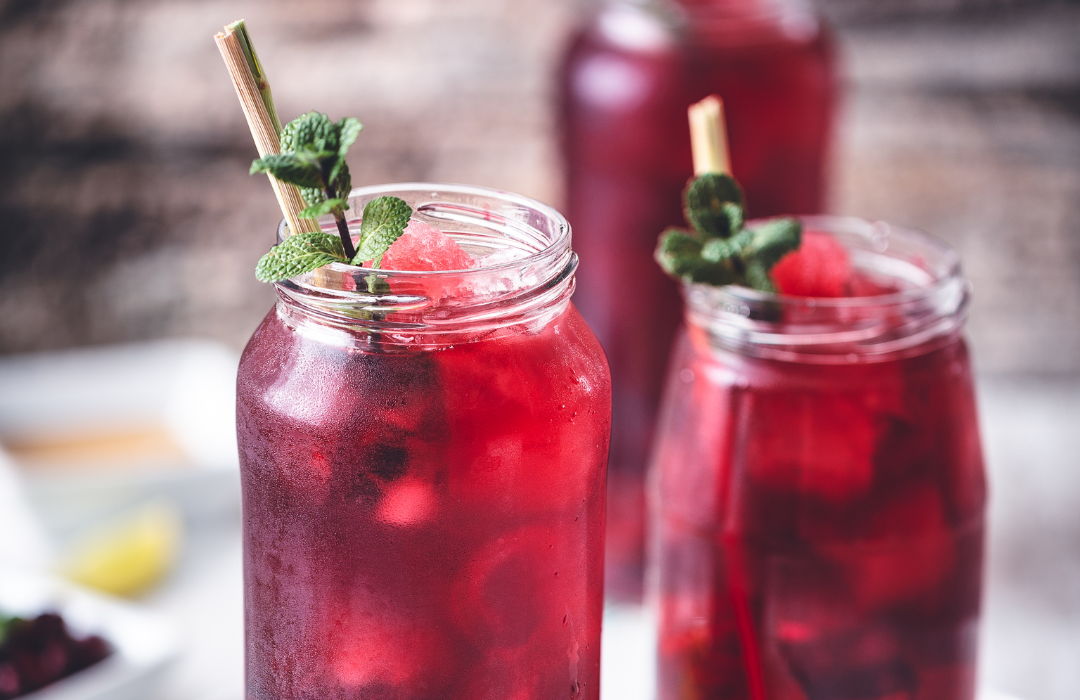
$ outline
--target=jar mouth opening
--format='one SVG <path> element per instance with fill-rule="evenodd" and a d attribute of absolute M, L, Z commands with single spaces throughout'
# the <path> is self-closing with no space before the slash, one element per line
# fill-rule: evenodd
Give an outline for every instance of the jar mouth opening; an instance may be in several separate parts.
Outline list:
<path fill-rule="evenodd" d="M 962 273 L 959 256 L 949 245 L 929 235 L 882 222 L 872 222 L 850 217 L 800 216 L 804 229 L 829 234 L 843 245 L 850 256 L 852 272 L 869 287 L 890 290 L 879 294 L 830 298 L 780 295 L 736 286 L 716 287 L 698 284 L 683 285 L 688 320 L 692 327 L 702 330 L 711 345 L 741 353 L 778 359 L 828 363 L 879 361 L 903 355 L 924 353 L 961 330 L 970 298 L 970 286 Z"/>
<path fill-rule="evenodd" d="M 687 285 L 689 289 L 721 294 L 755 304 L 785 307 L 812 307 L 820 309 L 852 309 L 902 305 L 932 296 L 963 277 L 959 255 L 946 243 L 928 234 L 878 221 L 873 222 L 854 217 L 818 216 L 800 216 L 804 229 L 829 233 L 843 244 L 851 257 L 852 271 L 895 284 L 895 291 L 872 295 L 835 297 L 806 297 L 767 292 L 734 285 L 719 288 L 701 284 Z"/>
<path fill-rule="evenodd" d="M 394 183 L 354 188 L 348 198 L 353 216 L 348 217 L 349 228 L 355 238 L 359 233 L 364 205 L 380 196 L 395 196 L 403 199 L 413 208 L 413 216 L 445 232 L 479 263 L 476 267 L 450 270 L 423 271 L 370 268 L 335 262 L 320 268 L 321 274 L 308 273 L 292 279 L 294 283 L 326 290 L 336 288 L 349 292 L 349 285 L 334 285 L 334 275 L 325 274 L 327 270 L 342 276 L 365 277 L 374 274 L 385 279 L 452 278 L 479 277 L 537 263 L 570 248 L 571 228 L 565 217 L 552 207 L 527 197 L 510 192 L 469 185 L 441 183 Z M 324 232 L 337 234 L 334 218 L 328 215 L 319 218 L 319 226 Z M 288 230 L 286 219 L 281 219 L 277 231 L 277 243 L 283 241 Z M 509 251 L 494 262 L 484 263 L 484 259 L 500 250 Z"/>
<path fill-rule="evenodd" d="M 481 337 L 499 328 L 514 326 L 541 328 L 564 309 L 573 291 L 577 257 L 571 249 L 571 229 L 566 219 L 553 208 L 521 195 L 477 186 L 434 183 L 401 183 L 355 188 L 350 194 L 350 230 L 357 234 L 364 206 L 382 195 L 400 197 L 413 209 L 413 217 L 450 235 L 479 265 L 467 269 L 427 271 L 388 270 L 333 263 L 276 284 L 280 311 L 293 326 L 346 345 L 388 345 L 440 347 Z M 319 219 L 323 231 L 337 233 L 332 217 Z M 288 228 L 283 221 L 278 227 L 278 240 L 283 240 Z"/>

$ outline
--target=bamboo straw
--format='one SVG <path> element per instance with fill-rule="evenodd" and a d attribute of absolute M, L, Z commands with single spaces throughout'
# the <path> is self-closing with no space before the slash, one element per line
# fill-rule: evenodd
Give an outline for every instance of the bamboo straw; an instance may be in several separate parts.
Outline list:
<path fill-rule="evenodd" d="M 272 117 L 263 96 L 272 103 L 268 85 L 241 20 L 215 35 L 215 40 L 231 77 L 260 157 L 280 153 L 279 126 L 275 111 Z M 268 175 L 282 211 L 292 233 L 319 231 L 317 221 L 297 216 L 306 206 L 296 186 L 282 182 Z M 250 48 L 251 63 L 244 51 L 244 43 Z M 253 67 L 260 74 L 258 83 L 252 72 Z M 243 31 L 243 43 L 235 28 Z M 259 83 L 264 85 L 265 93 L 260 90 Z"/>
<path fill-rule="evenodd" d="M 721 538 L 721 545 L 726 561 L 725 571 L 740 644 L 748 691 L 750 700 L 766 700 L 767 695 L 758 640 L 750 607 L 749 592 L 750 581 L 748 567 L 743 545 L 736 530 L 725 525 Z M 688 107 L 695 178 L 712 173 L 731 175 L 731 169 L 727 135 L 722 101 L 716 94 Z M 727 501 L 728 513 L 735 512 L 731 505 L 736 497 L 729 473 L 722 500 Z"/>
<path fill-rule="evenodd" d="M 690 125 L 692 150 L 695 176 L 711 173 L 731 174 L 731 168 L 722 100 L 714 94 L 689 107 L 688 114 Z"/>
<path fill-rule="evenodd" d="M 255 81 L 276 133 L 280 136 L 282 126 L 277 113 L 268 79 L 259 60 L 253 44 L 247 31 L 245 21 L 241 19 L 226 26 L 226 30 L 234 32 L 240 44 L 250 71 Z"/>

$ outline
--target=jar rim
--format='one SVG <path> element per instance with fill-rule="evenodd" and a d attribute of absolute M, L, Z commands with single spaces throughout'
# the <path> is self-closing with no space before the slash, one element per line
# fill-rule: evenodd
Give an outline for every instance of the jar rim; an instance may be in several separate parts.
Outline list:
<path fill-rule="evenodd" d="M 570 246 L 571 228 L 565 217 L 553 207 L 528 197 L 504 190 L 464 184 L 442 183 L 404 182 L 355 187 L 351 191 L 348 198 L 351 210 L 361 212 L 366 202 L 381 196 L 396 196 L 412 192 L 430 192 L 433 200 L 444 194 L 452 194 L 479 197 L 496 197 L 510 204 L 532 209 L 551 220 L 559 233 L 557 238 L 550 241 L 548 245 L 531 253 L 526 256 L 494 265 L 456 270 L 420 271 L 371 269 L 344 263 L 335 262 L 323 267 L 344 273 L 361 270 L 400 278 L 454 276 L 484 273 L 491 270 L 511 268 L 524 262 L 537 260 L 564 244 Z M 333 217 L 328 215 L 318 218 L 321 230 L 333 233 L 337 231 Z M 277 242 L 284 240 L 288 223 L 285 218 L 278 223 Z M 414 213 L 430 210 L 433 201 L 414 208 Z M 359 226 L 360 216 L 349 218 L 350 231 Z"/>
<path fill-rule="evenodd" d="M 368 201 L 383 196 L 401 196 L 413 209 L 413 216 L 445 231 L 464 248 L 481 259 L 502 250 L 511 253 L 489 264 L 458 270 L 419 271 L 387 270 L 333 263 L 275 284 L 279 298 L 279 312 L 314 332 L 345 332 L 349 344 L 372 342 L 375 333 L 380 344 L 422 344 L 440 346 L 464 340 L 497 328 L 524 323 L 545 323 L 565 306 L 573 289 L 577 258 L 571 249 L 572 227 L 556 209 L 525 196 L 501 190 L 470 185 L 413 182 L 384 184 L 354 188 L 349 194 L 350 210 L 361 213 Z M 337 231 L 331 216 L 320 218 L 321 229 L 330 232 Z M 287 229 L 284 221 L 278 224 L 278 241 L 283 240 Z M 350 231 L 358 230 L 360 217 L 350 218 Z"/>
<path fill-rule="evenodd" d="M 895 291 L 878 295 L 830 298 L 789 296 L 736 286 L 715 287 L 701 284 L 684 284 L 687 323 L 705 331 L 712 345 L 745 354 L 782 359 L 826 363 L 870 362 L 926 352 L 961 330 L 970 300 L 970 283 L 964 278 L 958 253 L 945 242 L 926 233 L 878 221 L 872 222 L 854 217 L 800 216 L 805 229 L 827 232 L 847 247 L 854 270 L 896 283 Z"/>

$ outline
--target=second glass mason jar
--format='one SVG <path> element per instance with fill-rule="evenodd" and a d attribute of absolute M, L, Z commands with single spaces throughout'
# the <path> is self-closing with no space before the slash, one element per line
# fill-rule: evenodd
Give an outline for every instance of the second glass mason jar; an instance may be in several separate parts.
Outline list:
<path fill-rule="evenodd" d="M 584 262 L 575 301 L 607 351 L 613 376 L 614 419 L 609 484 L 607 588 L 620 600 L 640 600 L 643 562 L 644 474 L 668 353 L 680 314 L 677 286 L 656 267 L 651 254 L 664 227 L 684 225 L 680 193 L 693 173 L 686 107 L 713 93 L 724 98 L 734 174 L 744 187 L 753 216 L 820 213 L 824 201 L 825 167 L 837 87 L 831 35 L 801 0 L 618 0 L 608 2 L 592 23 L 572 43 L 560 76 L 561 128 L 566 175 L 567 214 L 575 229 L 575 246 Z"/>
<path fill-rule="evenodd" d="M 605 476 L 610 419 L 610 379 L 601 348 L 570 302 L 577 259 L 570 246 L 570 228 L 558 212 L 522 196 L 467 186 L 411 184 L 356 189 L 350 196 L 353 212 L 380 195 L 400 196 L 414 208 L 414 217 L 446 232 L 478 262 L 472 269 L 443 272 L 376 271 L 335 263 L 276 285 L 279 299 L 246 346 L 239 371 L 237 417 L 243 493 L 247 697 L 252 700 L 362 697 L 408 699 L 598 698 Z"/>
<path fill-rule="evenodd" d="M 840 298 L 782 297 L 736 287 L 686 286 L 687 315 L 670 372 L 650 474 L 650 498 L 654 535 L 649 589 L 659 615 L 659 698 L 723 700 L 970 700 L 974 697 L 976 632 L 979 617 L 986 490 L 967 347 L 961 335 L 969 294 L 956 254 L 942 243 L 914 231 L 852 219 L 806 217 L 807 229 L 829 232 L 849 249 L 856 285 L 877 294 Z"/>

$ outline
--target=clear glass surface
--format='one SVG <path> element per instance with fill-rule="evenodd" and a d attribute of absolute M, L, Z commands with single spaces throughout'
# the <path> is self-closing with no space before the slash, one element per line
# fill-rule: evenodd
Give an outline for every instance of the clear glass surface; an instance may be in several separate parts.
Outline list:
<path fill-rule="evenodd" d="M 883 292 L 873 296 L 828 299 L 775 296 L 741 288 L 686 287 L 687 317 L 670 371 L 651 472 L 651 510 L 654 533 L 650 586 L 659 621 L 659 697 L 770 700 L 971 700 L 974 696 L 976 639 L 980 605 L 986 491 L 968 353 L 961 333 L 969 292 L 954 251 L 928 236 L 883 224 L 821 217 L 804 219 L 807 228 L 830 233 L 847 246 L 860 283 Z"/>
<path fill-rule="evenodd" d="M 239 375 L 237 417 L 243 487 L 247 692 L 248 699 L 353 698 L 598 698 L 605 472 L 610 421 L 610 381 L 602 349 L 569 301 L 576 262 L 566 221 L 552 209 L 515 195 L 470 187 L 420 184 L 354 189 L 353 212 L 373 197 L 390 194 L 407 199 L 419 218 L 448 233 L 482 263 L 470 270 L 428 273 L 377 271 L 335 264 L 277 285 L 279 302 L 256 331 L 243 354 Z M 368 293 L 376 283 L 389 293 Z"/>

